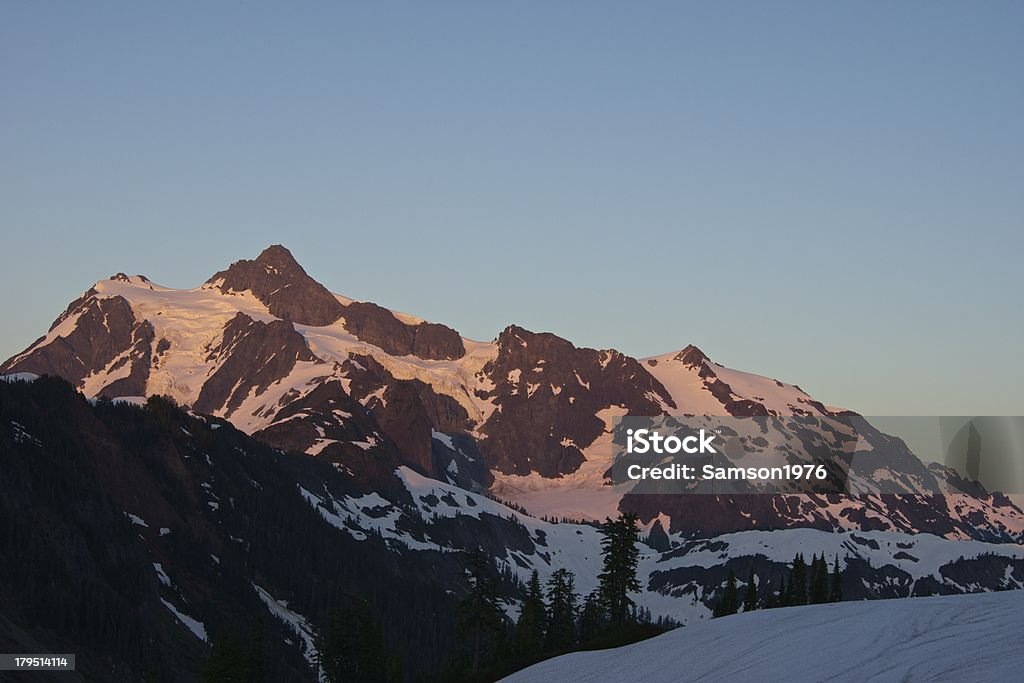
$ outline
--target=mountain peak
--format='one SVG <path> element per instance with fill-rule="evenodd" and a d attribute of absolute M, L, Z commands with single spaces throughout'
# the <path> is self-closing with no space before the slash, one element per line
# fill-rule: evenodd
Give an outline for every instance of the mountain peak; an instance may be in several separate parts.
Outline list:
<path fill-rule="evenodd" d="M 281 245 L 270 245 L 254 260 L 242 260 L 234 262 L 227 270 L 216 273 L 206 284 L 226 292 L 236 292 L 249 291 L 267 307 L 272 315 L 290 322 L 314 326 L 324 326 L 332 324 L 341 317 L 344 307 L 324 286 L 309 276 L 294 258 L 289 250 Z"/>
<path fill-rule="evenodd" d="M 296 270 L 306 274 L 304 270 L 287 248 L 279 244 L 275 244 L 269 246 L 260 253 L 255 260 L 255 262 L 281 270 L 287 271 Z"/>
<path fill-rule="evenodd" d="M 693 344 L 689 344 L 674 356 L 673 360 L 679 361 L 692 367 L 699 367 L 711 360 L 708 357 L 703 351 Z"/>
<path fill-rule="evenodd" d="M 133 284 L 151 286 L 151 281 L 146 276 L 139 274 L 132 276 L 127 275 L 123 272 L 119 272 L 107 278 L 110 281 L 118 281 Z"/>

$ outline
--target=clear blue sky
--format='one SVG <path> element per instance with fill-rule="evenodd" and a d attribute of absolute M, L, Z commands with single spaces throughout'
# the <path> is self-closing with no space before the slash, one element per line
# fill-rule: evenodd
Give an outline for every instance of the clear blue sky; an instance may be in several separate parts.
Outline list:
<path fill-rule="evenodd" d="M 123 269 L 175 287 L 194 287 L 216 271 L 277 241 L 288 245 L 308 271 L 335 291 L 450 324 L 470 337 L 490 339 L 509 322 L 566 336 L 580 344 L 650 356 L 695 342 L 721 363 L 798 383 L 821 400 L 872 414 L 1024 414 L 1021 310 L 1024 197 L 1024 4 L 1017 2 L 772 2 L 164 3 L 11 2 L 0 3 L 0 217 L 2 240 L 0 356 L 8 357 L 38 337 L 68 302 L 96 280 Z"/>

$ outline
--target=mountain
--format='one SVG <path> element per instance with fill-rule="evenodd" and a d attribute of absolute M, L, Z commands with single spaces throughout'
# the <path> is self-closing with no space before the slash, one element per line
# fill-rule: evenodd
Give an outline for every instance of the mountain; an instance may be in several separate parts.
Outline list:
<path fill-rule="evenodd" d="M 358 475 L 369 458 L 392 458 L 419 474 L 475 492 L 488 492 L 537 514 L 557 518 L 603 519 L 622 510 L 636 513 L 648 527 L 658 518 L 668 531 L 691 539 L 744 530 L 798 528 L 929 532 L 953 539 L 1012 541 L 1024 538 L 1024 514 L 1006 497 L 967 487 L 955 471 L 921 462 L 904 444 L 864 424 L 850 433 L 851 412 L 824 406 L 795 385 L 723 367 L 696 347 L 638 360 L 614 350 L 582 349 L 555 335 L 509 325 L 491 342 L 472 341 L 446 326 L 334 294 L 307 274 L 283 246 L 270 246 L 255 259 L 237 261 L 196 289 L 178 290 L 156 285 L 143 276 L 117 275 L 94 284 L 61 315 L 42 338 L 0 366 L 0 371 L 62 376 L 89 397 L 168 396 L 198 412 L 220 417 L 267 444 L 345 465 Z M 765 419 L 761 433 L 744 442 L 744 449 L 780 463 L 826 444 L 871 466 L 871 477 L 851 478 L 849 495 L 638 495 L 609 481 L 618 417 L 659 415 L 746 416 Z M 915 496 L 893 496 L 872 485 L 872 481 L 899 478 Z M 810 429 L 793 423 L 793 417 L 812 421 Z"/>
<path fill-rule="evenodd" d="M 1017 642 L 1024 605 L 1024 593 L 956 596 L 799 607 L 742 614 L 675 631 L 633 645 L 601 651 L 572 653 L 537 664 L 504 679 L 508 683 L 555 683 L 568 680 L 598 683 L 632 680 L 654 683 L 675 683 L 684 669 L 688 679 L 707 681 L 822 680 L 839 681 L 891 680 L 964 681 L 989 681 L 1014 680 L 1024 662 Z M 793 644 L 805 644 L 797 654 Z"/>
<path fill-rule="evenodd" d="M 195 681 L 219 642 L 249 643 L 268 680 L 316 680 L 316 635 L 324 630 L 334 608 L 356 597 L 366 600 L 381 624 L 388 654 L 411 682 L 437 672 L 456 647 L 456 604 L 469 591 L 460 551 L 481 550 L 492 560 L 501 607 L 513 619 L 524 596 L 524 583 L 535 569 L 544 582 L 558 569 L 571 569 L 581 595 L 597 588 L 602 539 L 594 525 L 543 520 L 467 488 L 418 473 L 384 442 L 340 461 L 277 449 L 236 429 L 228 420 L 180 408 L 166 398 L 88 400 L 63 379 L 20 373 L 0 380 L 0 606 L 0 643 L 12 651 L 77 652 L 82 676 L 89 680 Z M 844 598 L 853 600 L 1024 588 L 1024 546 L 891 531 L 826 531 L 810 528 L 733 532 L 706 539 L 665 532 L 659 517 L 641 547 L 635 602 L 653 615 L 693 625 L 709 618 L 729 575 L 756 572 L 765 598 L 796 552 L 836 557 L 842 568 Z M 470 448 L 469 436 L 435 434 L 436 455 Z"/>
<path fill-rule="evenodd" d="M 373 497 L 324 460 L 286 455 L 234 429 L 229 422 L 186 412 L 159 398 L 140 407 L 130 403 L 90 402 L 61 379 L 43 378 L 33 381 L 0 381 L 0 615 L 0 646 L 11 652 L 75 652 L 81 680 L 196 681 L 212 646 L 229 639 L 252 644 L 267 681 L 315 681 L 313 635 L 331 608 L 354 594 L 367 600 L 382 620 L 388 650 L 404 661 L 411 677 L 439 667 L 451 645 L 455 610 L 451 593 L 465 591 L 457 557 L 445 552 L 408 553 L 397 562 L 393 547 L 370 529 L 358 537 L 332 527 L 300 494 L 304 486 L 339 499 L 368 501 Z M 407 506 L 413 503 L 397 481 L 387 495 Z M 426 621 L 437 625 L 433 630 L 418 627 Z"/>
<path fill-rule="evenodd" d="M 213 645 L 233 639 L 263 643 L 273 680 L 315 680 L 315 641 L 336 606 L 358 595 L 380 620 L 387 649 L 412 681 L 438 672 L 456 647 L 456 604 L 468 591 L 462 552 L 480 550 L 492 561 L 504 613 L 514 619 L 533 570 L 545 581 L 558 569 L 570 569 L 581 596 L 597 588 L 602 539 L 593 522 L 625 511 L 637 514 L 644 526 L 635 603 L 653 615 L 692 625 L 709 619 L 730 575 L 757 574 L 764 597 L 798 552 L 838 559 L 847 601 L 1024 588 L 1024 513 L 1010 501 L 940 464 L 923 462 L 902 443 L 850 411 L 827 406 L 791 384 L 723 367 L 694 346 L 642 360 L 611 350 L 583 349 L 555 335 L 509 325 L 490 342 L 474 341 L 443 325 L 331 293 L 308 274 L 282 246 L 272 246 L 252 260 L 237 261 L 194 290 L 171 289 L 123 272 L 92 285 L 29 348 L 0 365 L 0 553 L 0 641 L 14 650 L 46 649 L 82 652 L 89 680 L 195 680 Z M 825 455 L 842 489 L 770 492 L 755 485 L 697 495 L 668 494 L 617 483 L 611 470 L 626 421 L 639 419 L 714 428 L 729 439 L 721 463 L 782 465 Z"/>
<path fill-rule="evenodd" d="M 594 526 L 541 520 L 478 493 L 426 477 L 383 452 L 349 465 L 276 449 L 235 429 L 229 421 L 185 410 L 160 397 L 136 401 L 87 400 L 64 380 L 23 375 L 0 383 L 0 555 L 0 641 L 14 648 L 77 652 L 88 680 L 195 680 L 213 643 L 228 636 L 262 643 L 272 680 L 314 680 L 315 634 L 323 629 L 332 607 L 353 595 L 365 597 L 380 617 L 387 646 L 412 681 L 438 669 L 455 645 L 455 604 L 468 589 L 459 551 L 478 548 L 494 561 L 505 613 L 516 615 L 524 583 L 535 569 L 545 582 L 558 568 L 570 569 L 583 596 L 597 587 L 602 539 Z M 889 531 L 839 532 L 794 528 L 773 531 L 742 531 L 699 540 L 663 533 L 642 543 L 638 572 L 642 589 L 633 596 L 639 606 L 688 625 L 709 619 L 730 571 L 741 577 L 755 571 L 765 599 L 797 551 L 839 559 L 845 599 L 855 600 L 1024 588 L 1024 546 Z"/>

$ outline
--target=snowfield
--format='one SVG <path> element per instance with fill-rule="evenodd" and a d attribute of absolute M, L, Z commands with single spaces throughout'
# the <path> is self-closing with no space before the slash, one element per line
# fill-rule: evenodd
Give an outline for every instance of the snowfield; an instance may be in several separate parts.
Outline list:
<path fill-rule="evenodd" d="M 668 617 L 691 626 L 711 619 L 712 593 L 724 586 L 729 563 L 737 572 L 742 591 L 748 568 L 756 564 L 759 583 L 777 587 L 779 573 L 799 551 L 808 556 L 823 552 L 830 562 L 836 557 L 843 570 L 856 563 L 859 572 L 870 571 L 859 580 L 871 596 L 910 595 L 919 584 L 937 592 L 971 593 L 983 590 L 1024 589 L 1024 545 L 949 539 L 931 534 L 909 534 L 887 531 L 857 531 L 835 532 L 804 528 L 769 531 L 741 531 L 705 539 L 687 539 L 672 533 L 673 547 L 665 553 L 640 543 L 638 574 L 643 589 L 631 596 L 638 605 L 650 610 L 653 617 Z M 441 526 L 458 518 L 508 520 L 523 529 L 531 541 L 497 550 L 493 559 L 499 571 L 512 573 L 525 583 L 535 569 L 543 583 L 559 568 L 569 569 L 575 576 L 577 592 L 583 597 L 596 588 L 601 565 L 601 536 L 593 526 L 567 523 L 554 523 L 523 514 L 485 496 L 423 476 L 404 466 L 395 472 L 411 496 L 415 509 L 395 504 L 376 493 L 335 498 L 325 486 L 312 492 L 300 487 L 298 492 L 328 523 L 362 541 L 372 532 L 384 538 L 396 552 L 411 551 L 459 552 L 463 546 L 442 540 Z M 964 569 L 964 563 L 986 558 L 999 558 L 987 571 L 998 571 L 998 577 L 974 575 L 979 569 Z M 514 618 L 519 605 L 509 605 Z"/>
<path fill-rule="evenodd" d="M 584 683 L 622 682 L 669 683 L 692 680 L 711 681 L 970 681 L 974 682 L 1020 680 L 1024 657 L 1019 638 L 1024 622 L 1024 591 L 1006 591 L 993 593 L 845 603 L 770 610 L 732 616 L 676 630 L 638 644 L 604 651 L 574 653 L 543 662 L 504 679 L 511 683 L 575 682 Z"/>

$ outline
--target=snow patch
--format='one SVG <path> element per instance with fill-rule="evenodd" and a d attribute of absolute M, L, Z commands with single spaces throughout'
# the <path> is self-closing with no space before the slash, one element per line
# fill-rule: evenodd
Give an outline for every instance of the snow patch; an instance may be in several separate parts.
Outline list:
<path fill-rule="evenodd" d="M 208 642 L 207 632 L 203 623 L 187 615 L 180 611 L 171 603 L 164 598 L 160 598 L 160 602 L 192 633 L 202 642 Z"/>

